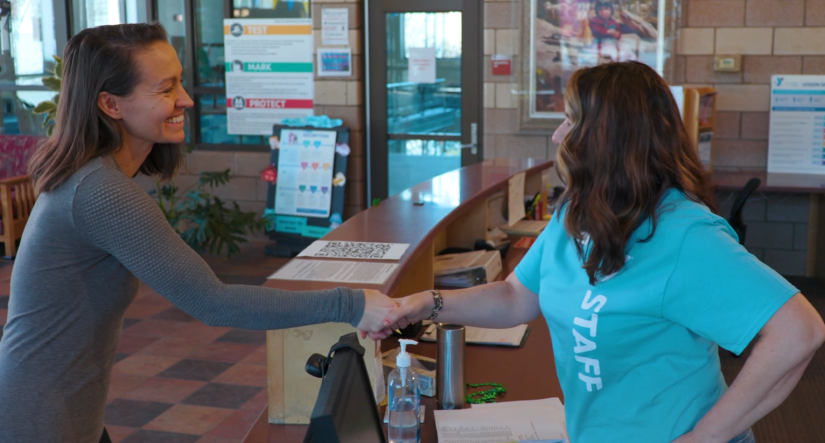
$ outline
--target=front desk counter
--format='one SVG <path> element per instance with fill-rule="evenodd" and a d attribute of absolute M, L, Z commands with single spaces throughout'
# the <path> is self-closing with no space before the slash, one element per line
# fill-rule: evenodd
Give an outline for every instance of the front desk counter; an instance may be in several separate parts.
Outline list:
<path fill-rule="evenodd" d="M 507 191 L 508 179 L 519 172 L 526 172 L 525 195 L 530 196 L 541 188 L 541 173 L 552 167 L 554 162 L 504 158 L 490 160 L 445 174 L 418 185 L 358 214 L 325 236 L 322 240 L 410 243 L 410 247 L 398 262 L 398 270 L 382 285 L 365 286 L 398 297 L 432 288 L 432 261 L 437 252 L 449 246 L 472 247 L 474 240 L 484 237 L 489 225 L 495 221 L 494 213 L 506 209 L 506 199 L 501 198 Z M 508 401 L 561 397 L 561 390 L 556 377 L 549 334 L 543 316 L 530 322 L 531 332 L 523 348 L 507 348 L 469 345 L 465 351 L 466 379 L 468 383 L 500 383 L 509 391 L 501 400 Z M 269 423 L 270 411 L 264 409 L 244 439 L 246 443 L 278 442 L 283 443 L 302 442 L 307 429 L 307 425 L 278 425 Z M 434 398 L 422 397 L 422 404 L 426 406 L 426 417 L 422 429 L 422 443 L 437 442 L 433 412 L 436 406 Z M 326 289 L 341 285 L 323 282 L 271 280 L 265 286 L 294 290 Z M 502 277 L 506 277 L 527 250 L 510 248 L 504 263 Z M 424 356 L 435 357 L 437 345 L 423 342 L 410 351 Z M 270 343 L 279 343 L 279 331 L 268 331 L 268 359 L 274 362 L 269 350 L 279 350 Z M 284 387 L 269 383 L 270 406 L 274 397 Z M 397 347 L 397 339 L 382 340 L 382 351 Z"/>
<path fill-rule="evenodd" d="M 545 319 L 541 315 L 530 323 L 531 331 L 523 348 L 510 348 L 469 345 L 465 348 L 466 379 L 468 383 L 501 383 L 507 390 L 506 395 L 500 396 L 499 401 L 531 400 L 553 397 L 563 398 L 556 375 L 549 334 Z M 245 438 L 244 443 L 302 443 L 307 429 L 307 425 L 274 425 L 268 423 L 268 410 L 264 409 Z M 437 443 L 437 437 L 433 412 L 436 407 L 435 398 L 421 396 L 421 404 L 426 406 L 424 422 L 421 426 L 421 443 Z M 436 345 L 432 343 L 422 343 L 409 349 L 414 353 L 434 358 L 436 354 Z M 398 347 L 396 338 L 382 341 L 382 351 Z M 386 406 L 381 406 L 380 411 L 382 418 Z M 386 425 L 384 427 L 386 437 Z"/>

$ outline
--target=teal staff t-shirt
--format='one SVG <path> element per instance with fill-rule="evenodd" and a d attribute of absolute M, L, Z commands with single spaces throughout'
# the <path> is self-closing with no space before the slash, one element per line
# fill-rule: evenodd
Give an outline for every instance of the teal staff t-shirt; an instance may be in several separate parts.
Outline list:
<path fill-rule="evenodd" d="M 549 326 L 557 375 L 563 390 L 567 428 L 571 443 L 631 442 L 636 443 L 668 443 L 692 429 L 727 389 L 720 368 L 717 344 L 739 355 L 774 313 L 798 290 L 738 244 L 737 236 L 725 220 L 711 213 L 705 206 L 687 199 L 679 190 L 669 189 L 661 197 L 655 234 L 646 241 L 652 227 L 649 219 L 633 233 L 626 247 L 626 263 L 617 273 L 600 279 L 591 286 L 572 239 L 564 230 L 563 214 L 551 221 L 514 271 L 519 282 L 539 296 L 541 310 Z"/>

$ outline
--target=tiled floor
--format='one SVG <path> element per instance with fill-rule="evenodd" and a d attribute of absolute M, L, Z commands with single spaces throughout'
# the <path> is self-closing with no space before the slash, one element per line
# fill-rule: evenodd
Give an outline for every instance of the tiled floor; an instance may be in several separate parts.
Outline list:
<path fill-rule="evenodd" d="M 141 285 L 137 298 L 127 310 L 110 386 L 105 417 L 106 426 L 114 442 L 191 443 L 239 443 L 266 403 L 265 332 L 207 326 L 189 316 L 145 285 Z M 229 260 L 211 257 L 206 260 L 225 283 L 261 285 L 266 277 L 288 260 L 264 256 L 261 244 L 247 246 L 240 255 Z M 6 323 L 12 261 L 0 260 L 0 326 Z"/>

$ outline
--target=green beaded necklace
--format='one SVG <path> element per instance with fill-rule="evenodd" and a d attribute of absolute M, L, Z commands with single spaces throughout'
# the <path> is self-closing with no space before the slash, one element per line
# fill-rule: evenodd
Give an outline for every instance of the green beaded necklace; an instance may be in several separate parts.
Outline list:
<path fill-rule="evenodd" d="M 485 386 L 489 386 L 492 388 L 466 395 L 465 402 L 472 404 L 495 403 L 496 401 L 496 397 L 501 394 L 505 394 L 507 391 L 501 384 L 495 383 L 481 383 L 475 384 L 467 383 L 467 388 L 476 388 Z"/>

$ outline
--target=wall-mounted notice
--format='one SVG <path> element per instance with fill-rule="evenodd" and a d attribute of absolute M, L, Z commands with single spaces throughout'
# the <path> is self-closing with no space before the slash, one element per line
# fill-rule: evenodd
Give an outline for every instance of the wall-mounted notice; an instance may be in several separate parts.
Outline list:
<path fill-rule="evenodd" d="M 351 56 L 351 52 L 350 48 L 317 48 L 317 55 L 318 77 L 348 77 L 352 75 Z"/>
<path fill-rule="evenodd" d="M 825 174 L 825 76 L 775 75 L 771 79 L 770 126 L 768 157 L 768 172 L 789 173 Z"/>
<path fill-rule="evenodd" d="M 275 214 L 326 218 L 330 216 L 331 193 L 333 164 L 335 153 L 336 131 L 282 129 L 277 169 L 278 175 L 276 185 Z"/>
<path fill-rule="evenodd" d="M 322 8 L 322 45 L 339 45 L 346 46 L 349 44 L 348 33 L 348 8 Z"/>
<path fill-rule="evenodd" d="M 408 69 L 408 81 L 416 83 L 426 83 L 430 84 L 435 83 L 436 75 L 436 71 L 435 48 L 409 48 Z"/>
<path fill-rule="evenodd" d="M 314 94 L 313 79 L 313 43 L 311 19 L 224 19 L 224 34 L 226 69 L 227 130 L 228 134 L 271 135 L 273 124 L 278 123 L 284 118 L 302 117 L 312 115 Z"/>

